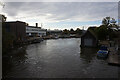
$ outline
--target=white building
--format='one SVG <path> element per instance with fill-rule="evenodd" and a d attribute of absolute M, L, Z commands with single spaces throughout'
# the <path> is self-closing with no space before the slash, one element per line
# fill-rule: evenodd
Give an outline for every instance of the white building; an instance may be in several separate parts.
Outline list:
<path fill-rule="evenodd" d="M 38 26 L 34 27 L 36 26 L 26 26 L 26 36 L 33 37 L 41 37 L 46 36 L 46 29 L 41 29 L 41 27 L 36 27 Z"/>

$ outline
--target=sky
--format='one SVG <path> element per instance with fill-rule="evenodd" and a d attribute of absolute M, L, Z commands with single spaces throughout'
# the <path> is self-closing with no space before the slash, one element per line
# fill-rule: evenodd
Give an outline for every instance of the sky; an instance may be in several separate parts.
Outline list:
<path fill-rule="evenodd" d="M 117 21 L 118 17 L 118 3 L 116 2 L 6 2 L 3 4 L 5 4 L 4 8 L 2 7 L 0 7 L 0 11 L 2 15 L 3 14 L 7 17 L 7 21 L 14 21 L 18 20 L 19 21 L 23 21 L 27 23 L 31 26 L 35 26 L 35 23 L 38 23 L 38 27 L 39 25 L 40 27 L 42 22 L 42 28 L 49 29 L 61 29 L 61 30 L 65 29 L 69 29 L 73 28 L 75 30 L 77 28 L 83 29 L 83 25 L 85 30 L 86 29 L 91 26 L 98 26 L 102 24 L 102 19 L 108 16 L 109 16 L 116 19 Z"/>

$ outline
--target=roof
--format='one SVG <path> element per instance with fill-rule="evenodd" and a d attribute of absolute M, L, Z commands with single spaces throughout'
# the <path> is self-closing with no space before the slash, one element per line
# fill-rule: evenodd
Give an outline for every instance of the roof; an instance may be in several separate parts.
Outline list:
<path fill-rule="evenodd" d="M 28 26 L 26 27 L 35 28 L 42 28 L 40 27 L 32 26 Z"/>
<path fill-rule="evenodd" d="M 93 30 L 97 27 L 95 26 L 91 27 L 89 27 L 88 30 Z"/>
<path fill-rule="evenodd" d="M 62 30 L 47 30 L 47 32 L 62 32 Z"/>
<path fill-rule="evenodd" d="M 98 39 L 96 33 L 95 35 L 94 29 L 97 27 L 90 27 L 81 37 L 85 36 L 88 32 L 92 34 L 96 39 Z"/>
<path fill-rule="evenodd" d="M 42 28 L 41 27 L 31 26 L 25 26 L 27 27 L 34 28 L 38 28 L 42 30 L 47 30 Z"/>
<path fill-rule="evenodd" d="M 17 22 L 24 23 L 26 22 L 20 21 L 6 21 L 6 23 L 16 23 Z"/>
<path fill-rule="evenodd" d="M 89 31 L 97 40 L 97 36 L 94 31 L 90 30 Z"/>

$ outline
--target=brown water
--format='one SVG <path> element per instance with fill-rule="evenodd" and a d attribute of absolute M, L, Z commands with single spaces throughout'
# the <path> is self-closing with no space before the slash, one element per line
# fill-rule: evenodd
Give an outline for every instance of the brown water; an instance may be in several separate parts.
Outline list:
<path fill-rule="evenodd" d="M 108 65 L 106 60 L 97 59 L 96 54 L 96 53 L 98 49 L 88 48 L 81 49 L 80 46 L 80 39 L 78 38 L 73 38 L 71 39 L 64 39 L 48 40 L 44 40 L 43 42 L 35 44 L 32 44 L 22 48 L 15 51 L 13 51 L 13 53 L 17 53 L 17 55 L 12 57 L 11 60 L 12 67 L 8 70 L 6 75 L 4 77 L 24 78 L 118 78 L 118 67 Z"/>

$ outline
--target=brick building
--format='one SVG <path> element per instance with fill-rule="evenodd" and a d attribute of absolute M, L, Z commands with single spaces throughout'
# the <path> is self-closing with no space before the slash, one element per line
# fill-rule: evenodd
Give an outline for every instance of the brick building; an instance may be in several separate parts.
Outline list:
<path fill-rule="evenodd" d="M 24 40 L 26 37 L 26 23 L 21 21 L 12 21 L 10 22 L 5 22 L 3 26 L 3 29 L 4 27 L 6 31 L 13 35 L 14 35 L 16 40 Z"/>

